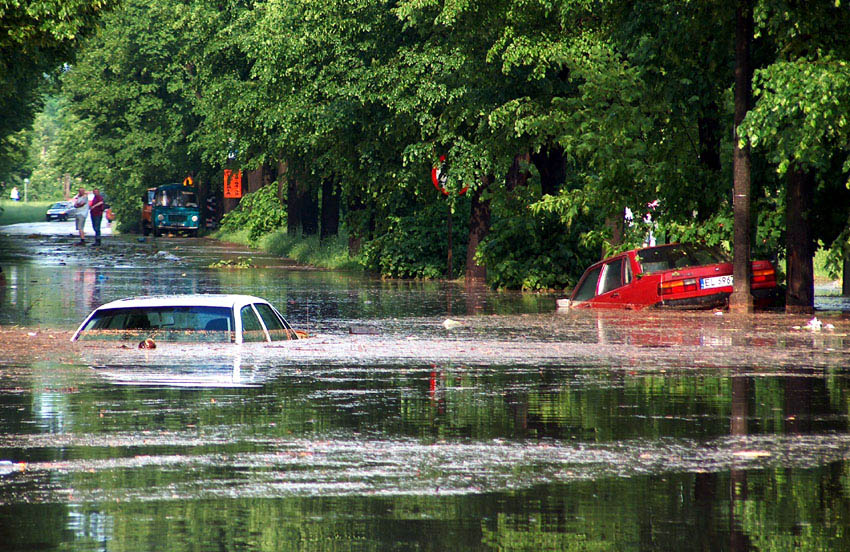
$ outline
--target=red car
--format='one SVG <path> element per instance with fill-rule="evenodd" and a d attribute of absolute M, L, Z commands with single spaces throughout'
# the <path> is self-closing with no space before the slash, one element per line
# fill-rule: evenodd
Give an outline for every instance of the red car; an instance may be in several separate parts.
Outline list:
<path fill-rule="evenodd" d="M 568 306 L 572 308 L 614 308 L 639 309 L 652 306 L 687 309 L 707 309 L 727 306 L 729 297 L 733 289 L 733 270 L 731 261 L 721 253 L 706 247 L 683 244 L 668 244 L 628 251 L 600 261 L 587 269 L 569 299 Z M 768 261 L 752 261 L 751 290 L 757 307 L 769 307 L 779 296 L 774 266 Z"/>

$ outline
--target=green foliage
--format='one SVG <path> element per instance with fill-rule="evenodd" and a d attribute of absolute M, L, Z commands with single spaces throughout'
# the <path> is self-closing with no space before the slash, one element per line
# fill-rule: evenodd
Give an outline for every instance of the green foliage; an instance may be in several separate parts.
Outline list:
<path fill-rule="evenodd" d="M 103 188 L 121 222 L 137 223 L 144 188 L 193 175 L 197 182 L 219 184 L 221 167 L 278 167 L 314 197 L 322 182 L 334 181 L 341 193 L 344 232 L 364 241 L 364 266 L 395 277 L 437 277 L 444 274 L 444 252 L 427 228 L 446 217 L 431 210 L 435 192 L 428 182 L 429 169 L 445 154 L 451 192 L 488 186 L 482 197 L 493 204 L 492 234 L 479 251 L 496 286 L 535 288 L 569 285 L 587 252 L 611 249 L 609 222 L 625 210 L 659 200 L 659 232 L 668 238 L 730 246 L 733 32 L 734 4 L 697 2 L 684 11 L 679 3 L 518 0 L 442 2 L 435 0 L 265 0 L 247 3 L 240 0 L 129 0 L 106 12 L 112 1 L 33 4 L 24 15 L 18 3 L 0 9 L 3 18 L 23 16 L 5 41 L 46 46 L 45 55 L 6 79 L 5 98 L 18 89 L 34 90 L 61 83 L 64 101 L 50 99 L 32 135 L 0 134 L 0 178 L 15 183 L 31 172 L 36 193 L 51 193 L 62 173 Z M 817 172 L 821 186 L 814 219 L 829 244 L 847 224 L 823 213 L 842 196 L 829 186 L 848 172 L 846 104 L 850 103 L 850 37 L 846 8 L 829 1 L 798 3 L 757 3 L 756 104 L 740 131 L 754 149 L 755 254 L 775 256 L 783 250 L 782 174 L 795 164 Z M 504 184 L 515 157 L 551 150 L 564 151 L 567 179 L 546 198 L 534 194 L 515 202 Z M 252 244 L 284 222 L 281 205 L 258 203 L 228 217 L 228 228 L 248 228 Z M 5 110 L 7 128 L 21 129 L 38 102 L 34 94 Z M 463 263 L 467 207 L 461 200 L 455 220 L 455 274 Z M 76 60 L 55 78 L 43 61 L 54 63 L 79 44 Z M 638 243 L 644 230 L 637 225 L 620 248 Z M 79 41 L 77 31 L 91 29 L 99 15 L 98 33 Z M 32 138 L 32 159 L 21 155 Z"/>
<path fill-rule="evenodd" d="M 518 189 L 511 195 L 504 196 L 493 204 L 493 223 L 490 232 L 479 249 L 480 260 L 488 267 L 488 282 L 495 287 L 531 290 L 551 289 L 572 287 L 589 264 L 598 260 L 600 248 L 596 247 L 591 248 L 580 243 L 581 229 L 587 222 L 589 218 L 572 219 L 576 224 L 569 229 L 557 214 L 539 209 L 532 210 L 527 207 L 534 198 L 528 189 Z"/>
<path fill-rule="evenodd" d="M 256 268 L 253 259 L 249 257 L 242 257 L 240 256 L 235 259 L 224 259 L 214 262 L 209 265 L 210 268 L 234 268 L 239 269 Z"/>
<path fill-rule="evenodd" d="M 755 148 L 762 148 L 777 168 L 778 174 L 785 174 L 793 163 L 805 167 L 827 168 L 834 150 L 847 144 L 850 139 L 850 119 L 846 107 L 850 101 L 850 66 L 846 60 L 827 55 L 814 59 L 804 57 L 790 61 L 779 61 L 757 71 L 754 77 L 754 91 L 758 99 L 755 108 L 750 111 L 740 130 L 741 136 Z M 850 161 L 843 168 L 850 172 Z"/>
<path fill-rule="evenodd" d="M 67 108 L 67 100 L 60 96 L 52 96 L 45 99 L 44 109 L 36 116 L 33 127 L 32 138 L 29 150 L 30 162 L 34 168 L 30 176 L 30 187 L 36 197 L 47 199 L 62 197 L 63 189 L 62 179 L 64 175 L 60 169 L 61 162 L 58 156 L 58 144 L 60 133 L 66 128 L 70 114 Z"/>
<path fill-rule="evenodd" d="M 338 236 L 334 239 L 328 239 L 321 241 L 318 236 L 303 237 L 290 235 L 283 231 L 276 231 L 268 235 L 259 242 L 259 246 L 270 253 L 308 265 L 330 269 L 343 270 L 359 269 L 360 265 L 349 256 L 347 240 L 345 236 Z"/>
<path fill-rule="evenodd" d="M 733 217 L 730 210 L 722 210 L 712 214 L 703 224 L 698 224 L 694 221 L 678 222 L 673 221 L 659 223 L 655 234 L 663 234 L 671 242 L 691 243 L 702 244 L 712 247 L 717 247 L 727 252 L 731 252 L 733 229 Z"/>
<path fill-rule="evenodd" d="M 189 31 L 175 15 L 181 13 L 185 4 L 174 0 L 153 1 L 129 0 L 102 18 L 103 31 L 86 40 L 74 66 L 62 74 L 63 93 L 69 98 L 72 114 L 59 136 L 58 155 L 61 170 L 91 185 L 99 185 L 109 198 L 121 223 L 137 224 L 142 195 L 146 188 L 168 182 L 180 182 L 191 172 L 196 182 L 212 180 L 213 170 L 202 163 L 190 150 L 188 137 L 199 121 L 193 112 L 190 66 L 181 54 Z"/>
<path fill-rule="evenodd" d="M 364 244 L 360 257 L 364 267 L 385 277 L 404 278 L 441 278 L 446 276 L 447 268 L 447 251 L 448 205 L 443 201 L 435 201 L 423 206 L 414 214 L 403 216 L 394 216 L 387 219 L 380 235 Z M 453 217 L 452 230 L 453 242 L 453 277 L 462 273 L 466 255 L 467 224 L 469 217 L 469 202 L 459 201 Z"/>
<path fill-rule="evenodd" d="M 25 129 L 0 138 L 0 192 L 8 197 L 8 192 L 14 185 L 23 190 L 25 180 L 32 169 L 31 163 L 27 155 L 33 131 Z"/>
<path fill-rule="evenodd" d="M 348 253 L 348 245 L 345 236 L 338 236 L 334 239 L 327 239 L 321 242 L 318 236 L 305 237 L 288 235 L 285 230 L 277 230 L 263 236 L 256 240 L 250 240 L 248 229 L 242 228 L 235 231 L 220 229 L 213 235 L 218 239 L 254 247 L 273 255 L 316 267 L 341 270 L 362 269 L 361 265 L 351 258 Z"/>
<path fill-rule="evenodd" d="M 824 262 L 826 272 L 830 278 L 836 279 L 841 277 L 843 272 L 844 259 L 850 257 L 850 224 L 849 224 L 830 245 L 827 250 Z M 844 277 L 850 277 L 850 275 L 844 274 Z"/>
<path fill-rule="evenodd" d="M 0 181 L 6 180 L 16 183 L 27 175 L 18 174 L 23 168 L 19 154 L 26 151 L 25 143 L 16 139 L 17 134 L 31 125 L 35 115 L 42 108 L 42 96 L 52 85 L 56 68 L 73 60 L 79 38 L 89 33 L 95 28 L 98 16 L 115 4 L 115 0 L 42 0 L 35 2 L 14 1 L 0 1 L 0 112 Z"/>
<path fill-rule="evenodd" d="M 286 213 L 277 196 L 277 184 L 270 184 L 255 192 L 243 196 L 237 208 L 225 215 L 221 222 L 221 226 L 224 230 L 232 232 L 242 229 L 247 229 L 250 243 L 255 243 L 260 237 L 286 225 Z"/>

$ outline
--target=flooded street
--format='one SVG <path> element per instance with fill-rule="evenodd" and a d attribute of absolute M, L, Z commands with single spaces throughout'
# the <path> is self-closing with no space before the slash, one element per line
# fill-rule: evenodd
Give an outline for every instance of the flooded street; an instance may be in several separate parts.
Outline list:
<path fill-rule="evenodd" d="M 101 249 L 73 247 L 73 237 L 62 235 L 0 235 L 0 264 L 6 277 L 0 297 L 0 550 L 849 550 L 850 544 L 850 325 L 845 298 L 818 297 L 820 328 L 807 326 L 810 318 L 771 313 L 738 318 L 725 313 L 556 312 L 554 295 L 467 290 L 454 283 L 387 281 L 302 267 L 257 252 L 204 239 L 109 237 Z M 169 293 L 245 293 L 269 299 L 309 339 L 282 343 L 231 345 L 164 344 L 154 350 L 126 349 L 115 343 L 69 342 L 72 331 L 94 307 L 124 296 Z M 221 258 L 253 268 L 211 268 Z"/>

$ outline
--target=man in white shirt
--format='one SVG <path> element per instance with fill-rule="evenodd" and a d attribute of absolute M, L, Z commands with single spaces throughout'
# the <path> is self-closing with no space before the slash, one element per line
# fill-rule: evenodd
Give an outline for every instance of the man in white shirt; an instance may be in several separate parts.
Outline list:
<path fill-rule="evenodd" d="M 89 204 L 88 195 L 83 187 L 80 187 L 77 195 L 72 198 L 73 205 L 75 209 L 74 214 L 76 223 L 76 227 L 79 233 L 80 239 L 81 240 L 74 245 L 85 245 L 85 231 L 84 233 L 85 224 L 89 211 Z"/>

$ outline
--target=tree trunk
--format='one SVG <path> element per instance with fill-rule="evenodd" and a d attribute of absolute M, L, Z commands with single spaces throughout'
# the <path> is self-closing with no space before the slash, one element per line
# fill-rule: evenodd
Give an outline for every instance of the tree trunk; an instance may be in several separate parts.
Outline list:
<path fill-rule="evenodd" d="M 540 175 L 541 185 L 541 194 L 554 196 L 563 185 L 566 178 L 566 163 L 563 148 L 556 145 L 554 145 L 543 149 L 538 153 L 531 155 L 531 160 L 537 169 Z"/>
<path fill-rule="evenodd" d="M 303 187 L 299 186 L 300 203 L 301 211 L 301 223 L 302 231 L 305 236 L 310 236 L 318 234 L 319 228 L 319 214 L 318 191 L 315 187 L 308 185 L 305 180 L 300 180 L 304 185 Z"/>
<path fill-rule="evenodd" d="M 252 193 L 257 191 L 271 182 L 271 169 L 266 165 L 262 165 L 261 167 L 247 172 L 244 179 L 245 185 L 245 189 L 243 189 L 243 194 Z"/>
<path fill-rule="evenodd" d="M 511 167 L 506 177 L 506 188 L 508 192 L 513 192 L 516 188 L 525 186 L 527 183 L 529 175 L 526 168 L 527 165 L 530 161 L 530 155 L 527 153 L 524 154 L 516 155 L 514 159 Z"/>
<path fill-rule="evenodd" d="M 707 169 L 713 172 L 719 172 L 721 169 L 721 142 L 719 113 L 716 103 L 713 102 L 706 108 L 706 112 L 698 119 L 699 153 L 699 158 L 702 165 Z"/>
<path fill-rule="evenodd" d="M 278 162 L 276 179 L 278 187 L 278 193 L 277 191 L 278 200 L 285 206 L 287 199 L 286 193 L 287 187 L 286 183 L 287 181 L 288 164 L 284 161 Z"/>
<path fill-rule="evenodd" d="M 625 208 L 616 214 L 606 217 L 605 224 L 604 222 L 606 228 L 610 229 L 611 233 L 610 245 L 615 248 L 623 243 Z M 604 244 L 603 244 L 600 258 L 604 258 L 607 252 Z"/>
<path fill-rule="evenodd" d="M 299 232 L 301 225 L 301 211 L 298 179 L 294 174 L 290 174 L 287 179 L 287 200 L 286 204 L 287 212 L 287 233 L 293 237 Z"/>
<path fill-rule="evenodd" d="M 809 171 L 797 170 L 792 167 L 787 179 L 786 208 L 786 269 L 788 281 L 786 296 L 786 313 L 812 313 L 814 309 L 813 244 L 810 218 L 814 188 L 814 175 Z"/>
<path fill-rule="evenodd" d="M 340 197 L 339 188 L 334 177 L 329 177 L 322 180 L 321 219 L 320 240 L 324 241 L 327 237 L 338 236 L 340 215 Z"/>
<path fill-rule="evenodd" d="M 348 231 L 348 250 L 350 258 L 356 256 L 361 250 L 363 239 L 366 233 L 367 224 L 366 219 L 366 208 L 365 203 L 360 194 L 356 195 L 349 195 L 347 199 L 347 206 L 346 223 Z"/>
<path fill-rule="evenodd" d="M 245 172 L 243 180 L 244 187 L 243 190 L 243 196 L 261 189 L 262 184 L 262 169 L 254 169 Z"/>
<path fill-rule="evenodd" d="M 491 175 L 482 177 L 481 186 L 472 192 L 468 243 L 466 267 L 466 277 L 467 283 L 486 281 L 486 267 L 477 263 L 475 256 L 478 246 L 489 232 L 490 218 L 490 204 L 489 199 L 485 200 L 481 199 L 482 194 L 486 191 L 493 179 Z"/>
<path fill-rule="evenodd" d="M 734 282 L 734 290 L 730 298 L 730 310 L 739 313 L 748 313 L 753 311 L 753 301 L 751 293 L 750 195 L 751 191 L 750 174 L 751 164 L 749 146 L 741 147 L 737 130 L 749 109 L 752 89 L 751 52 L 751 45 L 753 34 L 753 11 L 752 0 L 739 0 L 736 16 L 735 46 L 736 54 L 735 74 L 734 115 L 735 132 L 734 143 L 734 196 L 733 200 L 734 222 L 733 272 Z"/>

